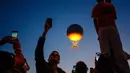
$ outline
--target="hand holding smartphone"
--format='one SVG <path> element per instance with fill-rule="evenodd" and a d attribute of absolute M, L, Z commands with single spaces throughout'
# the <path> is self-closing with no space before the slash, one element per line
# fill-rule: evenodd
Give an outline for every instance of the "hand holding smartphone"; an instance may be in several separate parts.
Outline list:
<path fill-rule="evenodd" d="M 49 27 L 50 29 L 52 26 L 52 18 L 47 18 L 46 21 L 45 26 Z"/>
<path fill-rule="evenodd" d="M 96 55 L 95 55 L 97 62 L 99 58 L 101 53 L 100 52 L 96 52 Z"/>
<path fill-rule="evenodd" d="M 74 65 L 72 70 L 76 71 L 74 70 L 76 70 L 76 66 Z"/>

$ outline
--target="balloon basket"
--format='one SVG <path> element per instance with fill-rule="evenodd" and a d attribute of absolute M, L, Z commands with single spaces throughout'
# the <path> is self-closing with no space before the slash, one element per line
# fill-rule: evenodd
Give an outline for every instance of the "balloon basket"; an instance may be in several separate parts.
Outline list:
<path fill-rule="evenodd" d="M 74 45 L 71 47 L 74 49 L 78 49 L 78 46 Z"/>

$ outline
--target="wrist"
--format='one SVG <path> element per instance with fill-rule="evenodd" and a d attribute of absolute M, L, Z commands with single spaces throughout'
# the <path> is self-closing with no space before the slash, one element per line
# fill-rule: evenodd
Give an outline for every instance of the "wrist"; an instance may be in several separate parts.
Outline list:
<path fill-rule="evenodd" d="M 45 39 L 47 32 L 48 31 L 44 31 L 42 35 L 42 37 L 44 37 Z"/>

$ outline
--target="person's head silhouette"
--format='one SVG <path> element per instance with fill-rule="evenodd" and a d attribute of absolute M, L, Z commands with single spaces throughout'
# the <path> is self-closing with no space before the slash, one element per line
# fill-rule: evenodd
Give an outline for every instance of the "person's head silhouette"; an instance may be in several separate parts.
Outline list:
<path fill-rule="evenodd" d="M 54 64 L 58 64 L 60 61 L 60 56 L 58 52 L 56 51 L 52 51 L 52 53 L 50 55 L 48 59 L 49 63 Z"/>
<path fill-rule="evenodd" d="M 14 56 L 14 54 L 4 51 L 0 51 L 0 71 L 5 71 L 11 69 L 13 66 L 15 61 Z"/>
<path fill-rule="evenodd" d="M 76 65 L 76 73 L 87 73 L 88 69 L 86 64 L 82 61 L 78 61 Z"/>

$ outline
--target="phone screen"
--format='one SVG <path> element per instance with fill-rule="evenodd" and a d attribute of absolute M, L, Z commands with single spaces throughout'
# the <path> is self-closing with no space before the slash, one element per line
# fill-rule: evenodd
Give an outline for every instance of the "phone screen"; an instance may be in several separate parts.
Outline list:
<path fill-rule="evenodd" d="M 100 52 L 96 52 L 96 60 L 98 61 L 99 58 L 101 53 Z"/>
<path fill-rule="evenodd" d="M 74 64 L 73 69 L 75 72 L 76 67 Z"/>
<path fill-rule="evenodd" d="M 12 31 L 12 37 L 17 38 L 18 36 L 18 31 Z"/>

